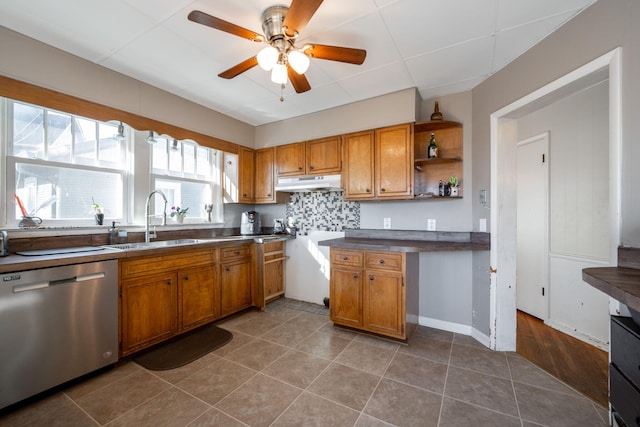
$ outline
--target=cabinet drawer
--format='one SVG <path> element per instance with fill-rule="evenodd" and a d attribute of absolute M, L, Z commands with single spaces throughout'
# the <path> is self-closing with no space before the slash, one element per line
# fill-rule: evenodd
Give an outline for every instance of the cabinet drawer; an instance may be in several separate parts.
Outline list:
<path fill-rule="evenodd" d="M 213 265 L 216 261 L 217 250 L 206 250 L 202 251 L 191 251 L 179 252 L 158 256 L 152 256 L 138 257 L 121 261 L 121 277 L 123 278 L 145 275 L 167 271 L 176 270 L 185 266 L 193 267 L 200 265 Z"/>
<path fill-rule="evenodd" d="M 640 392 L 627 380 L 612 363 L 609 370 L 610 376 L 610 400 L 612 408 L 619 414 L 628 426 L 640 425 Z"/>
<path fill-rule="evenodd" d="M 233 259 L 237 258 L 246 257 L 251 255 L 251 250 L 250 245 L 242 245 L 240 246 L 235 246 L 223 248 L 221 250 L 221 260 Z"/>
<path fill-rule="evenodd" d="M 640 327 L 633 322 L 632 318 L 627 317 L 611 316 L 611 362 L 615 364 L 621 372 L 633 382 L 636 387 L 640 388 Z"/>
<path fill-rule="evenodd" d="M 362 252 L 358 251 L 341 250 L 331 249 L 330 255 L 332 264 L 340 265 L 361 267 L 363 263 L 363 256 Z"/>
<path fill-rule="evenodd" d="M 365 268 L 371 268 L 398 271 L 402 271 L 403 261 L 402 263 L 403 258 L 402 253 L 394 252 L 379 252 L 367 251 L 365 254 Z"/>
<path fill-rule="evenodd" d="M 284 249 L 284 241 L 277 241 L 273 242 L 269 242 L 263 243 L 263 251 L 265 254 L 267 253 L 279 251 L 283 251 Z"/>

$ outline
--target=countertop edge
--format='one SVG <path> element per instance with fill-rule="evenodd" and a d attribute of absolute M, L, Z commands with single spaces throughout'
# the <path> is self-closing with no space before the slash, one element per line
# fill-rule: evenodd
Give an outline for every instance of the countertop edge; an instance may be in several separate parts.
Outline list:
<path fill-rule="evenodd" d="M 364 249 L 403 252 L 433 252 L 456 251 L 475 251 L 490 250 L 490 245 L 485 243 L 469 242 L 428 241 L 392 239 L 354 238 L 346 237 L 319 241 L 317 245 L 322 246 L 341 248 Z"/>
<path fill-rule="evenodd" d="M 595 267 L 582 269 L 582 277 L 585 282 L 604 293 L 637 311 L 640 311 L 640 269 L 629 268 L 625 267 Z"/>

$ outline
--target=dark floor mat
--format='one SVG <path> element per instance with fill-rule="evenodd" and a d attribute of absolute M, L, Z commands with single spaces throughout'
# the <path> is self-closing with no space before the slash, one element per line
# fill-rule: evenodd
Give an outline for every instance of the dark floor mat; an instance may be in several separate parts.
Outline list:
<path fill-rule="evenodd" d="M 233 337 L 232 333 L 228 331 L 211 324 L 202 327 L 194 331 L 190 332 L 167 343 L 162 344 L 147 351 L 133 359 L 134 362 L 150 370 L 167 370 L 177 368 L 187 364 L 230 342 Z"/>

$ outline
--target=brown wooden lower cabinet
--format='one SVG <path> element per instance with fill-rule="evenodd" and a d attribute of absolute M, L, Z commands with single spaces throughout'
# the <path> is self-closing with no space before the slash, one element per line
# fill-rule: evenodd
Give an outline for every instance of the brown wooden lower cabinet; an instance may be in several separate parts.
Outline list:
<path fill-rule="evenodd" d="M 251 284 L 252 266 L 251 247 L 247 245 L 224 248 L 221 254 L 221 274 L 220 278 L 221 288 L 221 315 L 225 316 L 249 307 L 252 305 L 252 288 Z"/>
<path fill-rule="evenodd" d="M 126 356 L 163 341 L 174 336 L 251 306 L 252 302 L 251 295 L 253 255 L 251 243 L 216 249 L 177 251 L 157 256 L 143 256 L 121 259 L 120 264 L 120 324 L 121 356 Z"/>
<path fill-rule="evenodd" d="M 407 340 L 417 325 L 418 313 L 418 253 L 411 253 L 331 248 L 330 253 L 330 318 L 336 324 L 351 327 L 402 340 Z"/>

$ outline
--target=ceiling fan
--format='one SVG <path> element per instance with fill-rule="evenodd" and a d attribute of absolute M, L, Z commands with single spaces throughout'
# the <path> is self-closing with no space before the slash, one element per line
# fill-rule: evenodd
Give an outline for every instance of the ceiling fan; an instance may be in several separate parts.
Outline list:
<path fill-rule="evenodd" d="M 323 0 L 292 0 L 290 7 L 278 5 L 267 8 L 262 15 L 262 27 L 264 34 L 260 34 L 197 10 L 192 11 L 188 16 L 188 20 L 256 42 L 264 43 L 268 45 L 256 55 L 220 73 L 219 77 L 230 79 L 235 77 L 257 65 L 270 72 L 272 81 L 284 87 L 288 78 L 297 93 L 302 93 L 312 89 L 304 74 L 309 66 L 310 58 L 323 59 L 361 65 L 366 57 L 366 50 L 312 43 L 298 47 L 295 43 L 300 33 L 312 17 L 321 4 Z"/>

